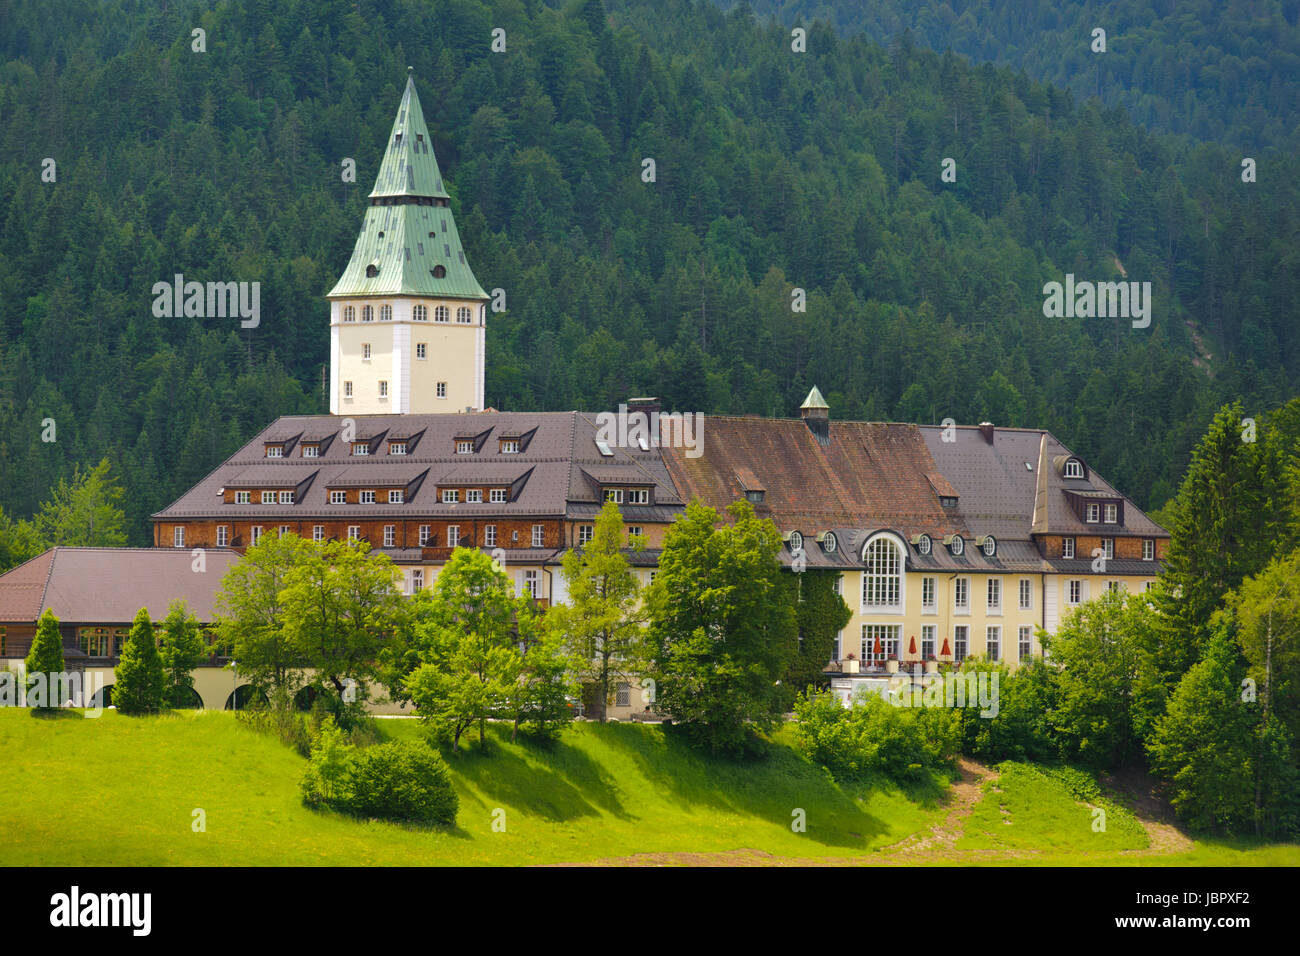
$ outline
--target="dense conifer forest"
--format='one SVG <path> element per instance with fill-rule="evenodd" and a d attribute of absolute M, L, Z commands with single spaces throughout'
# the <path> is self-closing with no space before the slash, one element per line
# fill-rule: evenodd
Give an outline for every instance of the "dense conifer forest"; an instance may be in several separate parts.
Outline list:
<path fill-rule="evenodd" d="M 505 290 L 506 310 L 488 316 L 487 403 L 501 409 L 606 409 L 632 394 L 657 394 L 676 409 L 789 416 L 816 383 L 838 418 L 1046 426 L 1144 507 L 1160 507 L 1174 492 L 1216 408 L 1234 398 L 1260 414 L 1294 396 L 1300 360 L 1300 163 L 1294 152 L 1294 3 L 1282 4 L 1282 40 L 1247 16 L 1214 20 L 1218 48 L 1240 64 L 1163 110 L 1148 100 L 1170 90 L 1111 72 L 1101 100 L 1083 98 L 1093 66 L 1036 44 L 1010 69 L 927 49 L 946 35 L 927 28 L 881 43 L 853 21 L 807 23 L 806 52 L 794 52 L 788 25 L 700 0 L 498 0 L 227 0 L 210 4 L 140 0 L 5 0 L 0 3 L 0 524 L 32 515 L 60 481 L 107 458 L 124 497 L 130 543 L 149 542 L 149 519 L 276 415 L 322 411 L 329 289 L 347 262 L 410 65 L 471 265 L 484 288 Z M 1126 319 L 1043 317 L 1043 285 L 1072 273 L 1082 279 L 1150 281 L 1154 299 L 1150 328 L 1134 330 Z M 178 273 L 195 280 L 261 282 L 261 324 L 241 330 L 238 319 L 155 318 L 151 288 Z M 1168 29 L 1142 33 L 1152 63 L 1188 62 Z M 960 16 L 946 36 L 959 50 L 985 58 L 990 35 L 960 32 Z M 1257 182 L 1242 182 L 1243 157 L 1257 161 Z M 1042 13 L 1015 28 L 1054 30 Z M 1137 18 L 1140 3 L 1100 4 Z M 955 160 L 956 182 L 940 179 L 944 158 Z M 792 310 L 792 289 L 806 292 L 806 311 Z M 356 183 L 340 175 L 347 158 L 356 160 Z M 493 30 L 504 30 L 505 52 L 492 52 Z"/>

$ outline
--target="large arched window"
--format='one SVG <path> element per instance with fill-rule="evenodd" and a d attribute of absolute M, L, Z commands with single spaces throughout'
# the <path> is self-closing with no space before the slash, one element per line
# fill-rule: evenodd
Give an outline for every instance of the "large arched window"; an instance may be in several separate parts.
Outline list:
<path fill-rule="evenodd" d="M 903 558 L 899 546 L 890 537 L 880 536 L 871 541 L 864 550 L 863 597 L 863 607 L 868 609 L 902 611 L 902 599 Z"/>
<path fill-rule="evenodd" d="M 468 324 L 472 322 L 471 315 L 471 310 L 467 307 L 461 307 L 457 309 L 457 319 L 458 323 Z"/>
<path fill-rule="evenodd" d="M 387 304 L 380 306 L 380 321 L 392 321 L 392 306 Z"/>
<path fill-rule="evenodd" d="M 427 306 L 423 305 L 415 305 L 413 311 L 414 321 L 428 321 L 428 313 Z"/>
<path fill-rule="evenodd" d="M 362 308 L 362 322 L 373 322 L 373 306 L 367 305 Z"/>
<path fill-rule="evenodd" d="M 355 308 L 352 306 L 346 306 L 343 310 L 343 321 L 348 323 L 355 322 Z"/>

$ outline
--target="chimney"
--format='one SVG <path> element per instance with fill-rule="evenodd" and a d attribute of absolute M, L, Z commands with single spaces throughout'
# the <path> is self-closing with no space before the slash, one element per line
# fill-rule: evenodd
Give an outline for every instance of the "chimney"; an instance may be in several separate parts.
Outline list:
<path fill-rule="evenodd" d="M 817 387 L 815 385 L 811 390 L 800 409 L 802 419 L 821 445 L 829 445 L 829 408 Z"/>
<path fill-rule="evenodd" d="M 986 442 L 992 445 L 994 442 L 994 425 L 990 422 L 980 422 L 978 427 Z"/>
<path fill-rule="evenodd" d="M 628 398 L 626 403 L 629 415 L 635 412 L 640 412 L 644 413 L 649 421 L 653 414 L 660 412 L 662 409 L 662 404 L 657 397 L 635 397 Z"/>

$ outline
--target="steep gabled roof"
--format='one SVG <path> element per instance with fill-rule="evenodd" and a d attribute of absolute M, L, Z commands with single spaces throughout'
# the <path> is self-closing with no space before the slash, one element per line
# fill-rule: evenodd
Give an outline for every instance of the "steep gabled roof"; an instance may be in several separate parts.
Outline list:
<path fill-rule="evenodd" d="M 408 295 L 482 300 L 488 298 L 470 268 L 452 216 L 448 198 L 411 74 L 408 79 L 352 257 L 329 297 Z"/>

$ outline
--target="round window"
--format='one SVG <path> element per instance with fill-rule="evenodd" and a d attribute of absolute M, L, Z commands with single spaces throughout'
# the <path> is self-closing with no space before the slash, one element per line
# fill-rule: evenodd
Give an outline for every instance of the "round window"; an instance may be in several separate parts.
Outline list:
<path fill-rule="evenodd" d="M 991 557 L 995 555 L 996 549 L 996 541 L 991 535 L 985 537 L 982 546 L 982 550 L 985 555 Z"/>
<path fill-rule="evenodd" d="M 797 551 L 803 549 L 803 537 L 801 533 L 796 531 L 790 533 L 789 544 L 791 551 Z"/>
<path fill-rule="evenodd" d="M 836 551 L 837 547 L 837 540 L 835 534 L 832 532 L 826 532 L 823 539 L 823 544 L 824 550 L 828 553 L 832 553 Z"/>
<path fill-rule="evenodd" d="M 919 553 L 923 555 L 929 554 L 931 550 L 931 538 L 927 535 L 923 534 L 919 536 L 916 546 Z"/>
<path fill-rule="evenodd" d="M 953 555 L 959 555 L 963 554 L 964 548 L 964 543 L 963 538 L 959 535 L 955 535 L 951 543 L 950 550 Z"/>

